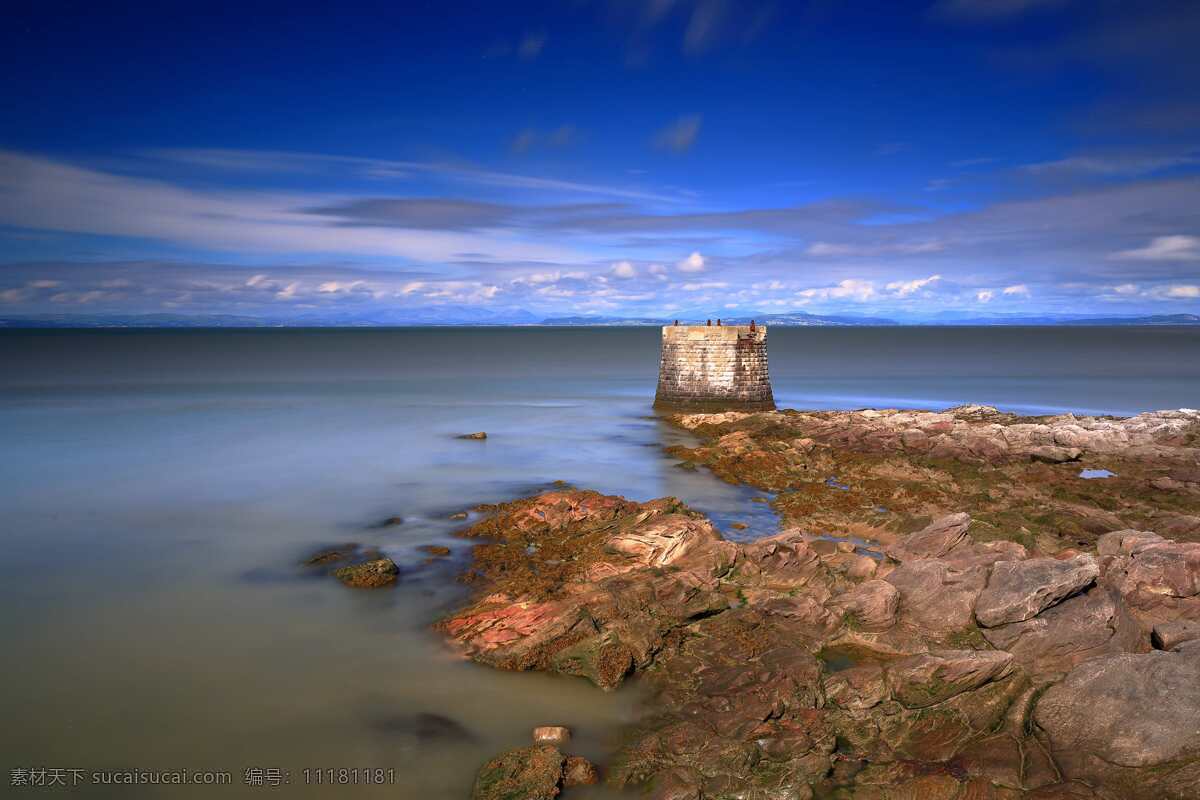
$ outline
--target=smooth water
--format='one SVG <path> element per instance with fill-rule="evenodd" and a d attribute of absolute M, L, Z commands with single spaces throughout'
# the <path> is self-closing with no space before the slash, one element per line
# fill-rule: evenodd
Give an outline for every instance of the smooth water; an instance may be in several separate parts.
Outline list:
<path fill-rule="evenodd" d="M 427 626 L 464 596 L 452 579 L 467 555 L 450 513 L 528 493 L 558 480 L 642 500 L 673 493 L 709 515 L 732 536 L 751 537 L 774 531 L 775 520 L 756 492 L 677 467 L 661 448 L 690 439 L 658 422 L 650 413 L 658 359 L 657 329 L 398 329 L 394 330 L 119 331 L 0 331 L 0 507 L 2 515 L 0 707 L 5 721 L 0 741 L 7 768 L 223 770 L 232 774 L 226 787 L 77 786 L 82 796 L 155 797 L 261 796 L 266 789 L 243 784 L 246 768 L 287 770 L 289 795 L 327 796 L 330 787 L 305 786 L 304 769 L 395 768 L 396 786 L 338 788 L 339 796 L 426 798 L 466 796 L 476 768 L 495 752 L 526 743 L 533 725 L 563 723 L 576 730 L 573 750 L 601 760 L 638 711 L 637 687 L 606 695 L 582 680 L 494 671 L 453 658 Z M 780 406 L 831 408 L 894 405 L 931 408 L 978 401 L 1028 413 L 1070 410 L 1127 414 L 1149 409 L 1200 405 L 1200 329 L 776 329 L 770 331 L 771 372 Z M 294 565 L 318 545 L 345 541 L 379 545 L 405 569 L 396 590 L 354 591 L 301 573 Z M 455 550 L 452 560 L 424 565 L 421 544 L 444 544 Z M 490 435 L 483 443 L 453 438 L 479 429 Z M 406 520 L 399 528 L 376 525 L 397 513 Z M 608 796 L 600 788 L 574 797 Z"/>

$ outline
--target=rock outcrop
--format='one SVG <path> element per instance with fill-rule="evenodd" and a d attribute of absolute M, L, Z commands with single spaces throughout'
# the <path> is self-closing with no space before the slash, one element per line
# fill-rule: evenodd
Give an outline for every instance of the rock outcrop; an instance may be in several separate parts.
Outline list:
<path fill-rule="evenodd" d="M 479 510 L 487 516 L 461 534 L 476 543 L 466 582 L 476 588 L 472 601 L 437 624 L 462 655 L 499 668 L 575 674 L 611 690 L 636 673 L 646 693 L 646 710 L 604 770 L 611 785 L 644 787 L 652 798 L 891 798 L 1111 800 L 1189 797 L 1200 777 L 1200 545 L 1150 531 L 1158 521 L 1183 531 L 1197 506 L 1190 487 L 1155 488 L 1156 469 L 1187 478 L 1197 457 L 1200 412 L 1165 412 L 1124 420 L 1060 417 L 1023 421 L 984 406 L 949 411 L 695 415 L 681 420 L 707 439 L 700 447 L 675 453 L 731 479 L 775 489 L 785 531 L 750 543 L 727 542 L 707 520 L 671 497 L 643 503 L 566 489 Z M 589 777 L 550 745 L 500 757 L 479 773 L 486 786 L 530 786 L 528 797 L 542 797 Z M 1105 496 L 1096 493 L 1069 462 L 1098 455 L 1121 462 Z"/>

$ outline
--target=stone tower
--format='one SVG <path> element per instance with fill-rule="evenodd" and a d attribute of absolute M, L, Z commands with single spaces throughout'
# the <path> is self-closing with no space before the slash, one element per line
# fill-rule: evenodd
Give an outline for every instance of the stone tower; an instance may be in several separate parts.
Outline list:
<path fill-rule="evenodd" d="M 660 371 L 654 407 L 661 409 L 693 411 L 741 410 L 771 410 L 775 408 L 768 369 L 765 326 L 720 326 L 663 326 Z"/>

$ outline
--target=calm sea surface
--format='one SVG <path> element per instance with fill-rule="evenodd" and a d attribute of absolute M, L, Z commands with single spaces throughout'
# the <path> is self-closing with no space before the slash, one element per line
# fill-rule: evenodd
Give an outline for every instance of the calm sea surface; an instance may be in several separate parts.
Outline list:
<path fill-rule="evenodd" d="M 453 659 L 427 625 L 464 596 L 451 580 L 466 555 L 450 513 L 530 492 L 559 479 L 641 500 L 674 493 L 727 527 L 736 520 L 751 525 L 740 537 L 770 533 L 776 523 L 754 492 L 677 468 L 661 447 L 688 439 L 657 422 L 650 413 L 658 360 L 658 329 L 398 329 L 394 330 L 128 331 L 0 331 L 0 635 L 5 643 L 0 668 L 2 768 L 229 770 L 231 787 L 79 786 L 80 797 L 262 797 L 269 789 L 244 786 L 245 769 L 288 771 L 288 796 L 329 796 L 329 787 L 305 786 L 304 769 L 377 768 L 396 770 L 396 786 L 344 788 L 337 797 L 465 798 L 477 767 L 492 754 L 527 742 L 531 726 L 562 722 L 576 730 L 575 750 L 600 760 L 613 749 L 618 730 L 638 714 L 637 686 L 608 695 L 577 679 L 499 672 Z M 1073 411 L 1122 414 L 1200 404 L 1200 328 L 772 328 L 768 345 L 778 404 L 797 408 L 940 407 L 976 401 L 1023 413 Z M 321 544 L 352 540 L 380 546 L 405 569 L 395 591 L 358 592 L 298 573 L 295 563 Z M 445 544 L 455 551 L 454 562 L 422 566 L 422 544 Z M 487 442 L 460 441 L 455 434 L 487 430 Z M 375 526 L 392 514 L 405 517 L 400 527 Z"/>

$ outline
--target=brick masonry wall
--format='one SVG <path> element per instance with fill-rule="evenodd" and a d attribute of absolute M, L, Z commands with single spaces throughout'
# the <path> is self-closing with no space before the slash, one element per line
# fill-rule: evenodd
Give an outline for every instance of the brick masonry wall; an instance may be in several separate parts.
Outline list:
<path fill-rule="evenodd" d="M 655 408 L 691 410 L 747 409 L 771 409 L 775 407 L 769 378 L 765 326 L 757 326 L 753 333 L 748 326 L 664 326 L 662 330 L 662 346 L 659 378 L 655 402 Z"/>

